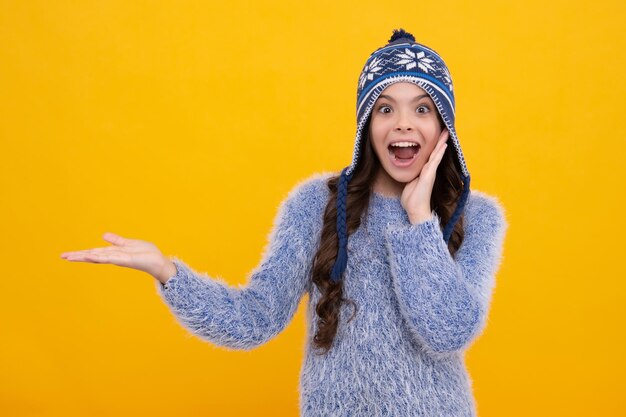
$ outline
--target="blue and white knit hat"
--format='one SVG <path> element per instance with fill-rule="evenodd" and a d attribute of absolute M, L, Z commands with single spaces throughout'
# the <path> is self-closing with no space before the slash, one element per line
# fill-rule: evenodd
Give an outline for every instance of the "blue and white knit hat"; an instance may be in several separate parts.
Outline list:
<path fill-rule="evenodd" d="M 339 180 L 337 198 L 337 229 L 339 241 L 339 247 L 336 261 L 331 272 L 331 279 L 336 282 L 340 279 L 347 265 L 347 238 L 346 203 L 348 185 L 359 162 L 362 131 L 368 120 L 375 102 L 384 89 L 393 83 L 402 82 L 412 82 L 427 92 L 435 104 L 449 132 L 449 138 L 452 142 L 462 170 L 464 189 L 452 217 L 445 227 L 443 233 L 445 242 L 448 243 L 454 227 L 461 215 L 469 194 L 470 178 L 455 129 L 455 102 L 451 75 L 442 58 L 433 49 L 416 42 L 413 35 L 400 29 L 394 31 L 386 46 L 377 49 L 368 58 L 359 78 L 357 92 L 357 127 L 354 151 L 351 165 L 343 169 Z"/>

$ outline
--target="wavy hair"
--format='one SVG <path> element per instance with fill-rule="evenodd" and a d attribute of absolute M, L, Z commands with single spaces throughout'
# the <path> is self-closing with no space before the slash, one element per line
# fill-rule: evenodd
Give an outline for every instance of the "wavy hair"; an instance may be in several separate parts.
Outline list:
<path fill-rule="evenodd" d="M 316 306 L 318 329 L 313 339 L 314 348 L 323 350 L 320 354 L 326 354 L 331 348 L 338 329 L 340 308 L 343 302 L 352 304 L 354 311 L 348 322 L 353 319 L 358 308 L 353 300 L 343 298 L 343 278 L 335 284 L 330 278 L 330 273 L 336 260 L 339 242 L 336 227 L 336 215 L 337 189 L 339 174 L 327 180 L 330 196 L 325 209 L 319 247 L 314 259 L 311 279 L 322 295 Z M 361 157 L 348 185 L 347 204 L 347 230 L 348 236 L 357 230 L 360 225 L 362 216 L 367 216 L 374 180 L 379 169 L 383 169 L 371 143 L 369 127 L 371 119 L 371 114 L 364 126 L 360 152 Z M 454 212 L 457 202 L 463 192 L 463 183 L 460 164 L 452 146 L 448 146 L 438 167 L 431 197 L 431 206 L 440 218 L 443 226 L 448 222 Z M 448 243 L 448 249 L 453 257 L 463 241 L 464 234 L 463 229 L 463 214 L 456 223 Z M 445 127 L 440 115 L 437 113 L 441 129 Z"/>

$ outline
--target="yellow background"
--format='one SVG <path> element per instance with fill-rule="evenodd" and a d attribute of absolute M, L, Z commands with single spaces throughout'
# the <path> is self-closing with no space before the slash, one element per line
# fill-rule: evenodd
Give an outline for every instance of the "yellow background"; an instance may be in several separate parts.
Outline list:
<path fill-rule="evenodd" d="M 480 416 L 625 416 L 625 273 L 623 261 L 625 158 L 624 6 L 622 2 L 497 2 L 335 1 L 295 2 L 273 1 L 0 1 L 0 99 L 2 255 L 0 373 L 0 414 L 4 416 L 92 416 L 135 415 L 296 416 L 298 412 L 298 377 L 303 351 L 305 298 L 286 331 L 252 352 L 228 351 L 200 341 L 179 325 L 157 295 L 153 277 L 131 269 L 61 260 L 61 252 L 109 245 L 101 237 L 105 231 L 153 242 L 166 254 L 179 256 L 195 269 L 239 286 L 257 264 L 279 204 L 295 183 L 316 172 L 338 171 L 351 161 L 355 125 L 355 100 L 358 75 L 370 52 L 388 41 L 393 29 L 402 27 L 442 54 L 452 73 L 457 103 L 457 129 L 472 178 L 472 188 L 496 195 L 504 204 L 510 224 L 487 329 L 466 354 Z"/>

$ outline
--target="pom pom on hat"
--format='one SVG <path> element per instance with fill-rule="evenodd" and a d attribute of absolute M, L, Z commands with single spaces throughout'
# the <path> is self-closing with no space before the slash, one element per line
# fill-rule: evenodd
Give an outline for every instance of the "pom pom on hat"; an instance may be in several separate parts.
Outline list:
<path fill-rule="evenodd" d="M 402 39 L 402 38 L 410 40 L 411 42 L 415 42 L 415 40 L 414 36 L 410 33 L 406 32 L 404 29 L 400 28 L 401 29 L 394 29 L 391 37 L 388 42 L 389 43 L 393 42 L 398 39 Z"/>

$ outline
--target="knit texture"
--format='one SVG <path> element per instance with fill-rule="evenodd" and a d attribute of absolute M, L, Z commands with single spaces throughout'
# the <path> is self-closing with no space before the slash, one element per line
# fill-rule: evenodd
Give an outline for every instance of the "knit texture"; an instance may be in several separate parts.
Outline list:
<path fill-rule="evenodd" d="M 246 284 L 235 289 L 223 281 L 194 271 L 178 257 L 172 257 L 178 272 L 164 285 L 156 281 L 157 292 L 183 326 L 201 339 L 228 349 L 250 350 L 272 339 L 282 331 L 291 320 L 303 295 L 308 294 L 307 323 L 304 360 L 300 373 L 300 416 L 447 416 L 476 416 L 476 409 L 470 379 L 464 363 L 464 352 L 484 330 L 497 272 L 501 263 L 504 237 L 508 226 L 503 208 L 495 197 L 472 189 L 464 211 L 465 239 L 453 259 L 443 240 L 439 216 L 433 211 L 430 219 L 412 225 L 398 198 L 372 193 L 369 212 L 347 242 L 348 262 L 344 277 L 344 297 L 355 301 L 357 308 L 353 321 L 347 323 L 354 310 L 348 302 L 342 305 L 338 330 L 332 349 L 326 355 L 318 356 L 311 345 L 317 329 L 315 307 L 321 295 L 309 276 L 320 238 L 324 211 L 330 193 L 325 182 L 332 173 L 315 174 L 296 185 L 281 204 L 260 263 L 252 272 Z"/>

